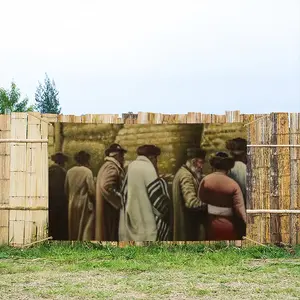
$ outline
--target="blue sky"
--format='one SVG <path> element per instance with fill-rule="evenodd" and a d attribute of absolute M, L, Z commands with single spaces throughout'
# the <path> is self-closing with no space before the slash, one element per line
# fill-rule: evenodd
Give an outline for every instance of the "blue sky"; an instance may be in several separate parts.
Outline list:
<path fill-rule="evenodd" d="M 300 112 L 300 0 L 294 0 L 218 0 L 187 0 L 115 1 L 90 0 L 80 1 L 11 0 L 0 2 L 1 17 L 0 22 L 1 39 L 0 54 L 0 86 L 7 88 L 14 79 L 23 95 L 27 95 L 33 103 L 37 81 L 43 81 L 45 72 L 55 80 L 64 114 L 114 113 L 146 111 L 168 113 L 185 113 L 191 111 L 207 113 L 223 114 L 225 110 L 239 110 L 243 113 Z"/>

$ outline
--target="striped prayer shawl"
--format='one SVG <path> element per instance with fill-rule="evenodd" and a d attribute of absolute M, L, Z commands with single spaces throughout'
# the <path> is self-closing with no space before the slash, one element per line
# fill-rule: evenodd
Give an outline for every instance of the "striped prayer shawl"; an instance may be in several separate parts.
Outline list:
<path fill-rule="evenodd" d="M 169 208 L 170 199 L 166 182 L 162 178 L 158 178 L 147 186 L 148 193 L 150 202 L 151 202 L 155 219 L 157 226 L 157 241 L 167 241 L 169 237 L 170 231 L 170 227 L 169 223 L 170 219 L 170 206 Z"/>
<path fill-rule="evenodd" d="M 154 214 L 157 227 L 157 241 L 166 241 L 169 239 L 170 229 L 170 224 L 169 226 L 170 218 L 170 210 L 169 205 L 170 201 L 170 197 L 169 197 L 167 184 L 162 178 L 158 178 L 147 186 L 148 196 L 149 194 L 149 199 L 152 205 L 153 212 Z M 126 173 L 123 183 L 121 191 L 123 202 L 123 207 L 126 208 L 127 199 L 128 193 L 128 173 Z"/>

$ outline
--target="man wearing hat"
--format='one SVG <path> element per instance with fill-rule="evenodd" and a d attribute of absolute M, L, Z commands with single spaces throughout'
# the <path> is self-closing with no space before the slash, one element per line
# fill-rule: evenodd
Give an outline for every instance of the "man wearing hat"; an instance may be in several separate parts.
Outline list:
<path fill-rule="evenodd" d="M 200 148 L 189 148 L 187 151 L 187 162 L 179 169 L 175 175 L 172 186 L 173 210 L 173 241 L 191 241 L 204 240 L 205 238 L 204 226 L 205 214 L 205 207 L 200 199 L 197 195 L 199 184 L 203 177 L 202 170 L 207 152 Z"/>
<path fill-rule="evenodd" d="M 48 176 L 49 184 L 49 235 L 55 240 L 68 240 L 68 210 L 67 199 L 64 190 L 64 185 L 66 176 L 65 163 L 68 159 L 66 155 L 61 152 L 57 152 L 51 156 L 51 160 L 55 163 L 49 167 L 49 178 Z"/>
<path fill-rule="evenodd" d="M 120 215 L 119 241 L 133 241 L 137 242 L 152 241 L 164 241 L 169 239 L 170 231 L 169 223 L 170 219 L 170 209 L 171 201 L 168 194 L 166 182 L 158 176 L 157 159 L 161 152 L 160 148 L 153 145 L 144 145 L 137 148 L 137 158 L 129 164 L 127 173 L 122 190 L 123 200 L 123 206 Z"/>
<path fill-rule="evenodd" d="M 95 239 L 99 241 L 118 241 L 118 234 L 120 210 L 122 204 L 121 201 L 121 196 L 120 192 L 122 181 L 125 175 L 124 168 L 124 156 L 127 151 L 118 144 L 112 144 L 109 148 L 105 150 L 105 156 L 104 163 L 98 172 L 96 184 L 96 209 L 95 232 Z"/>
<path fill-rule="evenodd" d="M 94 207 L 95 203 L 95 184 L 92 171 L 90 168 L 91 155 L 87 152 L 82 150 L 74 154 L 74 160 L 76 161 L 76 165 L 69 169 L 66 176 L 65 187 L 65 192 L 68 197 L 68 220 L 69 240 L 86 241 L 94 240 L 94 227 L 95 211 Z"/>
<path fill-rule="evenodd" d="M 228 140 L 226 143 L 226 147 L 229 151 L 235 162 L 235 163 L 232 169 L 228 172 L 228 176 L 230 177 L 238 183 L 242 191 L 245 203 L 245 207 L 246 205 L 246 181 L 247 165 L 246 167 L 247 159 L 246 155 L 247 151 L 247 142 L 245 139 L 241 138 L 234 138 L 236 139 Z"/>

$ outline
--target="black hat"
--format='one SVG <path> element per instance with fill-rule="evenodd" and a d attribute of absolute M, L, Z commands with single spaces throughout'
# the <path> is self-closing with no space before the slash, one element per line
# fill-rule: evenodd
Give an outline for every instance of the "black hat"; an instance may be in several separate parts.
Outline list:
<path fill-rule="evenodd" d="M 206 156 L 206 151 L 198 147 L 193 147 L 195 148 L 188 148 L 187 151 L 187 157 L 188 159 L 199 158 L 204 160 Z"/>
<path fill-rule="evenodd" d="M 51 155 L 51 160 L 56 163 L 59 162 L 64 162 L 68 161 L 68 156 L 64 154 L 61 152 L 56 152 L 55 154 Z"/>
<path fill-rule="evenodd" d="M 149 156 L 159 156 L 161 153 L 161 149 L 158 147 L 154 145 L 144 145 L 137 148 L 137 155 L 140 155 L 148 157 Z"/>
<path fill-rule="evenodd" d="M 235 139 L 228 140 L 226 143 L 226 148 L 234 155 L 239 155 L 243 154 L 247 152 L 247 140 L 242 138 L 233 138 Z"/>
<path fill-rule="evenodd" d="M 218 152 L 210 158 L 210 163 L 213 168 L 221 170 L 228 171 L 234 167 L 235 162 L 233 158 L 228 156 L 228 154 L 224 152 Z"/>
<path fill-rule="evenodd" d="M 89 161 L 91 156 L 90 155 L 90 154 L 85 151 L 81 151 L 77 153 L 74 156 L 75 161 L 80 164 L 84 164 L 88 162 Z"/>
<path fill-rule="evenodd" d="M 111 144 L 105 151 L 105 155 L 108 156 L 109 156 L 109 154 L 114 152 L 121 153 L 127 153 L 127 150 L 123 149 L 119 144 L 113 143 L 115 144 Z"/>

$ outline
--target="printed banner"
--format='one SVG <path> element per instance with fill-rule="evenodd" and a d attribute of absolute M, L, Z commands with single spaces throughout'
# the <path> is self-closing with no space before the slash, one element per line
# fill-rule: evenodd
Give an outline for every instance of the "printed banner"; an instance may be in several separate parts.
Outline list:
<path fill-rule="evenodd" d="M 49 234 L 54 240 L 105 241 L 133 241 L 137 242 L 158 241 L 240 240 L 246 234 L 246 180 L 247 150 L 246 129 L 241 123 L 193 124 L 88 124 L 60 123 L 60 130 L 55 130 L 54 145 L 49 151 L 51 155 L 51 163 L 49 169 Z"/>

